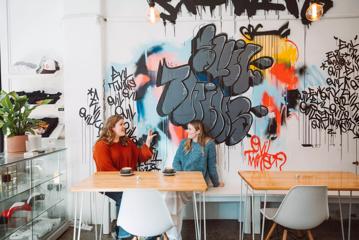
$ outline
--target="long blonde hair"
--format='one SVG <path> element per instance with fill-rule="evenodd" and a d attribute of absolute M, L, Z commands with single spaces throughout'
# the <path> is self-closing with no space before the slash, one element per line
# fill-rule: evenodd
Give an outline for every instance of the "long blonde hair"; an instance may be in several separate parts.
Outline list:
<path fill-rule="evenodd" d="M 198 130 L 200 131 L 198 137 L 198 142 L 202 148 L 204 148 L 206 143 L 207 143 L 210 138 L 207 136 L 206 135 L 204 127 L 201 121 L 197 120 L 195 120 L 188 123 L 188 124 L 192 125 L 195 129 L 197 132 Z M 190 152 L 192 148 L 192 142 L 193 140 L 188 138 L 185 142 L 184 146 L 184 150 L 186 154 Z"/>
<path fill-rule="evenodd" d="M 124 120 L 123 116 L 117 115 L 111 115 L 106 121 L 103 128 L 102 128 L 99 139 L 97 141 L 103 140 L 108 144 L 112 144 L 116 136 L 116 135 L 113 130 L 114 127 L 118 121 L 123 120 Z M 127 146 L 129 138 L 126 136 L 124 136 L 119 138 L 119 143 L 124 146 Z"/>

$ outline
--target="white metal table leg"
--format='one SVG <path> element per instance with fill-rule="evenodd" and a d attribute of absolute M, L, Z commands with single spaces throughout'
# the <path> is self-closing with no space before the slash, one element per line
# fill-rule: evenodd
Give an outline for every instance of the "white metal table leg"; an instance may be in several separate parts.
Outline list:
<path fill-rule="evenodd" d="M 343 222 L 343 218 L 341 204 L 341 200 L 340 191 L 338 191 L 339 208 L 340 212 L 341 226 L 342 235 L 342 239 L 345 240 L 344 229 Z"/>
<path fill-rule="evenodd" d="M 205 192 L 203 192 L 203 216 L 204 232 L 204 240 L 206 240 L 206 203 L 205 196 Z"/>
<path fill-rule="evenodd" d="M 239 214 L 239 220 L 240 218 L 239 227 L 239 240 L 242 240 L 242 223 L 244 223 L 242 210 L 243 209 L 245 208 L 242 208 L 243 200 L 243 189 L 242 191 L 243 187 L 243 180 L 241 177 L 240 195 L 241 195 L 240 199 L 239 210 L 240 211 Z"/>
<path fill-rule="evenodd" d="M 103 233 L 102 235 L 103 227 L 104 216 L 105 206 L 105 192 L 103 192 L 102 197 L 103 200 L 102 203 L 103 208 L 102 213 L 102 218 L 100 228 L 99 235 L 100 233 L 99 238 L 101 240 L 102 238 Z"/>
<path fill-rule="evenodd" d="M 265 191 L 264 200 L 264 205 L 262 220 L 262 227 L 261 236 L 261 240 L 263 240 L 264 234 L 265 219 L 266 205 L 267 191 Z"/>
<path fill-rule="evenodd" d="M 78 193 L 76 191 L 74 194 L 74 219 L 73 235 L 73 240 L 76 240 L 76 229 L 77 213 L 77 197 Z"/>
<path fill-rule="evenodd" d="M 195 228 L 196 236 L 196 240 L 199 240 L 200 238 L 199 232 L 198 219 L 198 214 L 196 197 L 196 193 L 194 191 L 193 193 L 193 207 L 195 222 Z"/>
<path fill-rule="evenodd" d="M 199 194 L 198 197 L 199 214 L 198 217 L 199 215 L 199 222 L 198 220 L 199 224 L 199 232 L 202 233 L 202 205 L 201 200 L 203 200 L 201 194 Z"/>
<path fill-rule="evenodd" d="M 83 204 L 84 194 L 85 193 L 81 192 L 80 208 L 79 218 L 78 231 L 78 236 L 77 240 L 80 240 L 81 228 L 82 220 Z"/>
<path fill-rule="evenodd" d="M 94 205 L 93 203 L 94 207 L 94 223 L 95 227 L 94 225 L 95 229 L 95 240 L 99 239 L 98 238 L 97 223 L 96 225 L 97 217 L 97 199 L 96 192 L 93 192 L 92 194 Z"/>
<path fill-rule="evenodd" d="M 250 204 L 248 200 L 249 200 L 248 193 L 248 184 L 246 184 L 246 190 L 245 201 L 245 205 L 244 209 L 245 209 L 244 215 L 245 217 L 243 227 L 242 235 L 242 239 L 244 239 L 244 233 L 245 231 L 249 233 L 250 231 L 250 211 L 247 211 L 248 207 L 249 209 L 249 204 Z"/>
<path fill-rule="evenodd" d="M 350 191 L 349 206 L 349 217 L 348 215 L 349 220 L 347 221 L 349 221 L 348 230 L 348 240 L 350 240 L 351 236 L 351 212 L 352 208 L 351 210 L 352 200 L 352 191 Z"/>
<path fill-rule="evenodd" d="M 254 240 L 254 234 L 255 224 L 254 219 L 255 221 L 254 216 L 254 193 L 252 189 L 251 205 L 251 212 L 252 228 L 252 240 Z"/>

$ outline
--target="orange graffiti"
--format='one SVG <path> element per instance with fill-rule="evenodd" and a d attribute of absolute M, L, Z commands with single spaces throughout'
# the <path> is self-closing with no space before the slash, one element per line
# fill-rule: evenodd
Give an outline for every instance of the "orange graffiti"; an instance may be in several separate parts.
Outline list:
<path fill-rule="evenodd" d="M 288 66 L 287 64 L 283 63 L 275 63 L 270 70 L 270 73 L 281 83 L 286 86 L 288 90 L 290 90 L 297 89 L 298 79 L 297 75 L 296 77 L 295 68 L 292 66 Z"/>
<path fill-rule="evenodd" d="M 169 122 L 169 124 L 168 126 L 171 138 L 171 142 L 177 146 L 178 146 L 181 140 L 185 138 L 187 138 L 187 132 L 180 126 L 176 126 Z"/>
<path fill-rule="evenodd" d="M 142 87 L 147 83 L 150 81 L 150 77 L 148 75 L 144 74 L 138 74 L 135 78 L 134 80 L 136 84 L 136 88 L 135 86 L 136 91 L 141 87 Z"/>

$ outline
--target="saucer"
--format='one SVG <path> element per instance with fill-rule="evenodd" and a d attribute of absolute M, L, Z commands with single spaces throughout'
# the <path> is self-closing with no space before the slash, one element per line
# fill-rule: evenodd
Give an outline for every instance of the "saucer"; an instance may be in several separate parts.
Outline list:
<path fill-rule="evenodd" d="M 173 176 L 177 173 L 175 172 L 167 173 L 163 172 L 163 175 L 166 176 Z"/>
<path fill-rule="evenodd" d="M 134 172 L 128 173 L 121 173 L 120 171 L 120 175 L 123 176 L 130 176 L 134 175 Z"/>

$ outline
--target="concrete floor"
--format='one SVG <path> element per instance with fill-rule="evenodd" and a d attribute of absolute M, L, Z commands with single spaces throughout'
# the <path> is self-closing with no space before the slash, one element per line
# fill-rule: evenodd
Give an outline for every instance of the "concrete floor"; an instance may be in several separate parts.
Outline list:
<path fill-rule="evenodd" d="M 239 240 L 239 226 L 237 221 L 233 220 L 207 220 L 207 240 Z M 313 235 L 316 240 L 338 240 L 342 239 L 341 234 L 340 222 L 338 221 L 330 220 L 325 222 L 317 228 L 312 231 Z M 194 226 L 193 221 L 189 220 L 185 220 L 183 224 L 182 235 L 183 240 L 195 240 L 194 231 Z M 359 221 L 357 220 L 352 222 L 351 240 L 355 240 L 359 239 Z M 82 231 L 81 234 L 81 240 L 87 240 L 94 239 L 94 232 Z M 68 240 L 72 239 L 73 229 L 69 228 L 58 240 Z M 277 239 L 281 239 L 282 228 L 278 227 L 271 239 L 273 240 Z M 296 231 L 289 232 L 287 240 L 296 239 L 308 239 L 305 237 L 299 237 L 295 235 Z M 103 235 L 102 240 L 108 240 L 113 239 L 108 235 Z M 347 222 L 344 222 L 345 229 L 346 239 L 347 237 Z M 268 229 L 272 223 L 266 224 Z M 252 239 L 251 236 L 247 236 L 246 239 Z M 258 235 L 255 239 L 260 239 Z"/>

